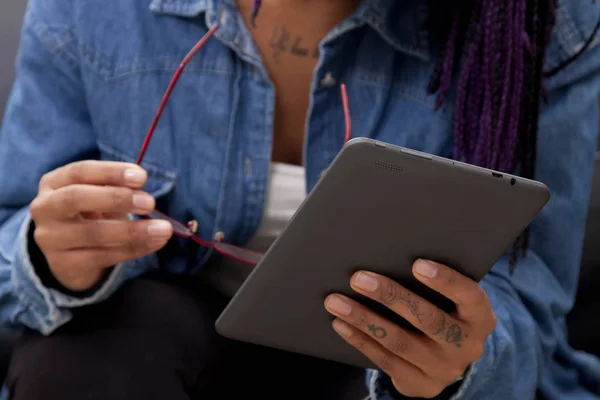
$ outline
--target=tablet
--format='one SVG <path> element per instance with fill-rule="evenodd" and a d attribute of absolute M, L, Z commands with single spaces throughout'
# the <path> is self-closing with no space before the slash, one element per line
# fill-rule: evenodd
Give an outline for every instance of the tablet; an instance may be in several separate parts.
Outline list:
<path fill-rule="evenodd" d="M 324 299 L 331 293 L 345 294 L 406 328 L 408 323 L 379 304 L 353 291 L 349 284 L 350 277 L 358 270 L 366 269 L 389 277 L 448 312 L 452 311 L 453 303 L 417 281 L 412 274 L 412 263 L 420 257 L 440 262 L 477 281 L 481 280 L 549 200 L 549 190 L 544 184 L 365 138 L 356 138 L 345 145 L 286 227 L 216 321 L 216 329 L 222 335 L 229 338 L 367 368 L 374 367 L 370 361 L 336 334 L 331 326 L 333 318 L 324 308 Z"/>

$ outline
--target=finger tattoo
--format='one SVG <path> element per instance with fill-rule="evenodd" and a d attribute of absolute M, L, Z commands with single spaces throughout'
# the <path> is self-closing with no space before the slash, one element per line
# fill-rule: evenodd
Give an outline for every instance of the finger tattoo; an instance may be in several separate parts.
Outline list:
<path fill-rule="evenodd" d="M 452 324 L 446 329 L 445 339 L 447 343 L 454 344 L 458 348 L 462 348 L 462 343 L 467 336 L 467 334 L 462 331 L 461 327 L 457 324 Z"/>
<path fill-rule="evenodd" d="M 408 307 L 412 314 L 416 317 L 419 322 L 422 322 L 420 317 L 424 314 L 419 310 L 419 304 L 418 300 L 412 299 L 410 294 L 405 294 L 398 291 L 397 285 L 393 284 L 388 284 L 386 288 L 381 293 L 380 297 L 380 301 L 384 304 L 389 306 L 393 305 L 396 301 L 404 303 Z"/>
<path fill-rule="evenodd" d="M 386 331 L 383 327 L 379 327 L 373 324 L 371 324 L 367 326 L 368 329 L 374 337 L 378 339 L 382 339 L 386 337 L 387 336 L 387 332 Z"/>
<path fill-rule="evenodd" d="M 448 324 L 447 320 L 444 314 L 440 313 L 438 317 L 433 322 L 431 325 L 432 327 L 437 325 L 436 331 L 433 331 L 433 336 L 439 336 L 446 342 L 454 345 L 458 348 L 462 348 L 462 342 L 469 336 L 461 330 L 463 329 L 458 324 L 454 323 Z"/>
<path fill-rule="evenodd" d="M 432 326 L 436 324 L 438 325 L 436 329 L 433 333 L 434 336 L 443 335 L 446 329 L 446 318 L 444 314 L 440 313 L 438 317 L 439 318 L 434 319 Z"/>

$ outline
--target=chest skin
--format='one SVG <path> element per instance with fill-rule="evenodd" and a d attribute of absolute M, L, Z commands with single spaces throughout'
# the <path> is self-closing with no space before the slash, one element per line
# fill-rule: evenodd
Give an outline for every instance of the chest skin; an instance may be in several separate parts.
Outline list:
<path fill-rule="evenodd" d="M 276 98 L 275 107 L 273 141 L 272 161 L 298 165 L 302 164 L 303 147 L 313 74 L 319 60 L 319 43 L 327 34 L 332 29 L 353 12 L 358 5 L 358 1 L 335 0 L 319 1 L 304 0 L 298 1 L 264 1 L 254 27 L 249 23 L 253 5 L 253 0 L 238 0 L 238 6 L 251 33 L 254 41 L 262 57 L 264 65 L 275 88 Z"/>

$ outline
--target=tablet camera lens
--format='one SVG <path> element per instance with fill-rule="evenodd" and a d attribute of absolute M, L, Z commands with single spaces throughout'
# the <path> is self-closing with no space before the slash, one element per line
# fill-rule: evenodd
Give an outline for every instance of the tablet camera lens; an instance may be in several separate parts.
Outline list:
<path fill-rule="evenodd" d="M 510 182 L 511 186 L 514 186 L 516 184 L 516 180 L 515 178 L 511 178 Z"/>

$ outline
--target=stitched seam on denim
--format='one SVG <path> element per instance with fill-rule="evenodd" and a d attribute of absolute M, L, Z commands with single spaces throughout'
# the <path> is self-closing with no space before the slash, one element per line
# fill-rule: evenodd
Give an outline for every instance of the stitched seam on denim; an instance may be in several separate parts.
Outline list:
<path fill-rule="evenodd" d="M 96 52 L 94 52 L 84 44 L 80 42 L 79 47 L 81 53 L 82 63 L 89 65 L 96 74 L 103 78 L 110 76 L 110 71 L 114 71 L 115 67 L 111 61 L 108 58 L 101 55 Z"/>
<path fill-rule="evenodd" d="M 59 55 L 62 53 L 66 53 L 67 48 L 70 43 L 76 42 L 76 37 L 72 35 L 69 39 L 63 42 L 57 43 L 52 52 L 53 55 Z M 76 65 L 76 63 L 74 59 L 69 59 L 68 61 L 74 65 Z"/>
<path fill-rule="evenodd" d="M 564 4 L 562 4 L 559 9 L 559 13 L 557 17 L 557 23 L 555 27 L 555 32 L 558 43 L 560 44 L 567 57 L 571 56 L 576 52 L 576 48 L 581 39 L 581 35 L 574 22 L 570 13 L 568 6 Z"/>
<path fill-rule="evenodd" d="M 228 214 L 227 206 L 223 209 L 224 203 L 227 202 L 225 193 L 228 185 L 229 185 L 229 176 L 231 173 L 229 166 L 232 157 L 231 153 L 235 135 L 236 121 L 238 117 L 238 111 L 241 95 L 241 82 L 242 78 L 241 67 L 241 60 L 238 60 L 236 65 L 237 75 L 234 85 L 234 99 L 232 103 L 231 113 L 229 125 L 227 130 L 228 134 L 227 143 L 223 164 L 223 169 L 222 180 L 218 199 L 218 203 L 215 220 L 215 224 L 213 228 L 214 234 L 217 230 L 221 230 L 224 228 L 220 224 L 223 218 L 223 213 Z M 210 248 L 206 253 L 202 260 L 201 264 L 204 264 L 213 253 L 214 255 L 214 249 Z"/>
<path fill-rule="evenodd" d="M 258 207 L 255 200 L 251 203 L 245 201 L 242 212 L 246 222 L 240 232 L 240 237 L 248 237 L 256 231 L 265 214 L 264 205 L 268 182 L 268 172 L 267 177 L 261 176 L 260 180 L 254 177 L 253 188 L 244 190 L 244 196 L 247 196 L 250 190 L 253 200 L 259 198 L 263 200 Z M 265 108 L 262 114 L 261 122 L 255 129 L 259 132 L 264 132 L 269 127 L 272 131 L 274 122 L 275 96 L 275 90 L 267 73 L 260 76 L 256 67 L 256 80 L 259 81 L 263 75 L 268 83 L 268 89 L 264 90 L 264 102 Z M 272 149 L 272 135 L 268 134 L 261 134 L 262 149 Z M 265 151 L 264 157 L 253 154 L 252 156 L 259 161 L 266 161 L 270 166 L 271 156 L 271 151 Z M 314 78 L 311 84 L 311 89 L 309 110 L 307 116 L 311 113 L 315 81 Z M 314 71 L 314 77 L 317 74 L 323 61 L 321 56 Z M 307 156 L 303 142 L 303 157 Z M 303 158 L 303 165 L 306 165 L 306 160 Z M 248 150 L 246 145 L 245 151 Z"/>
<path fill-rule="evenodd" d="M 77 56 L 68 51 L 70 47 L 77 47 L 75 46 L 69 46 L 73 43 L 77 43 L 76 38 L 72 31 L 67 29 L 62 33 L 67 36 L 63 38 L 48 25 L 36 18 L 35 14 L 32 10 L 28 16 L 30 31 L 46 51 L 55 59 L 60 60 L 66 63 L 72 71 L 70 72 L 77 73 L 78 65 Z"/>
<path fill-rule="evenodd" d="M 180 65 L 182 60 L 185 56 L 187 52 L 181 52 L 181 54 L 171 54 L 159 55 L 148 58 L 138 58 L 131 60 L 123 61 L 117 64 L 116 65 L 116 69 L 129 67 L 132 71 L 147 69 L 145 68 L 154 67 L 158 60 L 162 64 L 161 68 L 166 68 L 177 69 Z M 189 66 L 197 70 L 213 70 L 226 73 L 233 75 L 235 71 L 223 69 L 219 69 L 216 62 L 214 60 L 204 59 L 204 63 L 199 67 L 193 63 Z M 199 60 L 195 56 L 194 60 Z M 212 64 L 216 65 L 213 68 Z"/>
<path fill-rule="evenodd" d="M 548 65 L 545 69 L 551 69 L 559 65 L 567 59 L 574 56 L 582 47 L 589 38 L 592 33 L 593 26 L 590 26 L 589 32 L 584 32 L 583 28 L 577 26 L 573 19 L 569 6 L 565 4 L 561 4 L 559 11 L 557 23 L 554 29 L 553 37 L 560 50 L 558 57 L 553 63 Z M 600 34 L 592 43 L 590 48 L 594 47 L 600 43 Z"/>
<path fill-rule="evenodd" d="M 81 55 L 82 62 L 86 65 L 90 66 L 92 71 L 106 82 L 114 82 L 132 75 L 159 72 L 175 72 L 185 56 L 183 52 L 180 56 L 168 55 L 147 59 L 134 59 L 115 62 L 101 52 L 93 49 L 82 42 L 78 44 Z M 211 73 L 225 75 L 233 74 L 234 72 L 218 68 L 215 64 L 213 60 L 203 59 L 199 59 L 203 62 L 200 65 L 192 63 L 187 66 L 184 73 Z M 197 63 L 199 58 L 195 58 Z"/>
<path fill-rule="evenodd" d="M 122 61 L 115 63 L 105 56 L 83 44 L 78 45 L 82 56 L 82 61 L 87 65 L 92 67 L 92 71 L 106 82 L 113 82 L 135 75 L 162 72 L 174 72 L 176 71 L 185 55 L 183 55 L 179 58 L 172 56 L 167 56 L 159 57 L 145 61 L 137 59 Z M 210 73 L 222 75 L 232 75 L 234 72 L 209 66 L 213 62 L 208 59 L 206 65 L 202 66 L 188 65 L 183 73 Z"/>
<path fill-rule="evenodd" d="M 111 83 L 122 80 L 128 77 L 139 75 L 155 73 L 174 73 L 177 68 L 155 68 L 151 69 L 126 72 L 118 75 L 106 78 L 107 77 L 103 78 L 104 82 Z M 183 74 L 189 74 L 191 73 L 203 75 L 210 74 L 226 76 L 233 75 L 232 73 L 217 70 L 205 69 L 200 69 L 190 68 L 186 67 Z"/>

